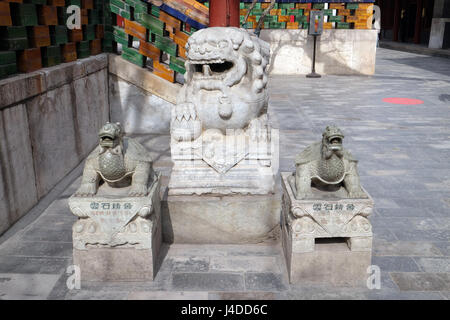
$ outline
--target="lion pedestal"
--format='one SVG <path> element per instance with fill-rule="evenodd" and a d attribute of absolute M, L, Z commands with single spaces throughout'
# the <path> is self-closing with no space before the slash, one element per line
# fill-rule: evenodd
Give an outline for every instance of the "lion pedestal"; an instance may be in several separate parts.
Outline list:
<path fill-rule="evenodd" d="M 277 136 L 269 127 L 267 112 L 268 100 L 266 67 L 269 61 L 270 50 L 268 44 L 242 29 L 230 27 L 213 27 L 197 31 L 188 39 L 185 82 L 177 98 L 177 105 L 172 108 L 171 133 L 171 153 L 174 164 L 170 177 L 167 204 L 164 211 L 164 237 L 166 241 L 194 243 L 223 243 L 260 242 L 262 238 L 267 237 L 277 224 L 279 203 L 272 205 L 280 198 L 274 194 L 275 186 L 274 176 L 277 171 Z"/>
<path fill-rule="evenodd" d="M 159 251 L 162 241 L 160 190 L 160 174 L 153 173 L 151 158 L 144 148 L 134 140 L 122 137 L 120 125 L 107 123 L 100 132 L 100 145 L 91 154 L 86 161 L 81 186 L 74 195 L 69 198 L 69 207 L 72 213 L 79 218 L 73 226 L 73 263 L 80 268 L 82 281 L 122 281 L 153 280 L 156 270 Z"/>
<path fill-rule="evenodd" d="M 282 241 L 289 277 L 291 283 L 324 283 L 342 286 L 364 286 L 369 276 L 367 268 L 371 265 L 372 245 L 372 228 L 368 216 L 372 213 L 374 204 L 372 199 L 360 185 L 355 161 L 342 146 L 343 136 L 339 129 L 327 126 L 322 142 L 306 148 L 296 159 L 297 167 L 295 173 L 281 173 L 283 192 L 281 225 Z"/>

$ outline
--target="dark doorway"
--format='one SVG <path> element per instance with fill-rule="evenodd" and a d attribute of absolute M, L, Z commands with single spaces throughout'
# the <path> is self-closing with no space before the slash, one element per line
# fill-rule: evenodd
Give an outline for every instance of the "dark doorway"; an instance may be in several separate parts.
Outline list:
<path fill-rule="evenodd" d="M 433 14 L 434 0 L 376 0 L 375 4 L 379 6 L 381 11 L 381 26 L 380 39 L 381 39 L 421 44 L 427 45 L 428 44 Z"/>

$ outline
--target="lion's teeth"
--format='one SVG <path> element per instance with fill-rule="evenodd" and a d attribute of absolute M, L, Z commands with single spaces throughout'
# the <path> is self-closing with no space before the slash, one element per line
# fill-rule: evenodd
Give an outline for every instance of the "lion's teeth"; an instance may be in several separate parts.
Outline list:
<path fill-rule="evenodd" d="M 211 76 L 211 70 L 208 64 L 204 64 L 203 67 L 203 72 L 204 76 Z"/>

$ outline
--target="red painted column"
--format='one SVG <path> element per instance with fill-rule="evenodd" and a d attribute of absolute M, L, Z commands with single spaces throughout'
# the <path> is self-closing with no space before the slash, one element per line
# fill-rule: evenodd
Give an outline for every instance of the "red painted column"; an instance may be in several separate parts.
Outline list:
<path fill-rule="evenodd" d="M 240 27 L 240 0 L 228 0 L 229 4 L 229 14 L 230 12 L 229 26 L 236 27 Z"/>
<path fill-rule="evenodd" d="M 239 0 L 209 0 L 209 27 L 223 27 L 230 26 L 239 27 Z"/>

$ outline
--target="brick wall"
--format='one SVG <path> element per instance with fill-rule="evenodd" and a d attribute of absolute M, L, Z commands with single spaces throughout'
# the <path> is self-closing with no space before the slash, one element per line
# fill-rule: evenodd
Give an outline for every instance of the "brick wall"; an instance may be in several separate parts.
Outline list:
<path fill-rule="evenodd" d="M 178 74 L 185 74 L 185 68 L 184 64 L 186 56 L 185 47 L 188 37 L 199 28 L 205 28 L 208 23 L 208 8 L 194 0 L 173 0 L 165 1 L 161 7 L 139 0 L 110 0 L 110 9 L 114 16 L 115 22 L 110 36 L 108 30 L 106 35 L 108 39 L 111 35 L 115 45 L 120 43 L 122 58 L 142 67 L 147 67 L 156 75 L 171 82 L 175 82 Z"/>
<path fill-rule="evenodd" d="M 104 32 L 104 24 L 108 22 L 108 9 L 105 17 L 105 0 L 0 0 L 0 78 L 21 72 L 31 72 L 44 67 L 54 66 L 63 62 L 68 62 L 98 54 L 104 51 L 111 51 L 111 48 L 102 44 Z M 69 30 L 66 25 L 69 15 L 66 8 L 71 5 L 78 5 L 81 9 L 81 29 Z"/>
<path fill-rule="evenodd" d="M 292 0 L 290 1 L 278 1 L 268 15 L 264 18 L 263 29 L 308 29 L 309 25 L 309 16 L 311 10 L 324 10 L 324 29 L 372 29 L 373 5 L 372 1 L 347 1 L 343 2 L 329 1 L 331 2 L 317 1 Z M 251 12 L 246 23 L 244 23 L 246 15 L 251 4 L 252 0 L 246 0 L 240 2 L 240 19 L 243 27 L 251 29 L 256 28 L 257 23 L 264 10 L 269 6 L 270 0 L 262 0 L 257 3 Z M 209 2 L 205 2 L 205 6 L 209 6 Z"/>

